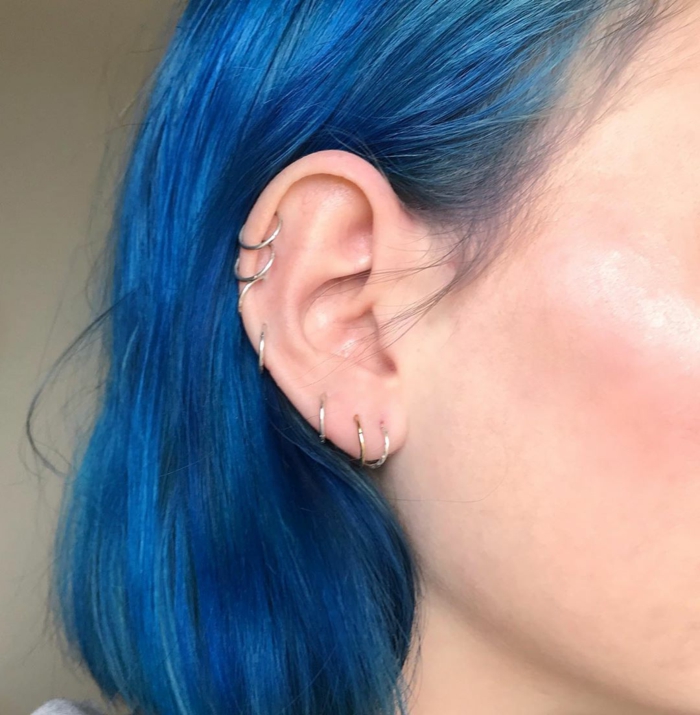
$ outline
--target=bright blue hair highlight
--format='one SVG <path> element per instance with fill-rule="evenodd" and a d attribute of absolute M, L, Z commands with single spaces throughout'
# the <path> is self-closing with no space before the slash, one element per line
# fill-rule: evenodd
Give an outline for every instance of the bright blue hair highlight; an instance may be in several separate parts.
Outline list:
<path fill-rule="evenodd" d="M 51 604 L 70 653 L 83 664 L 109 699 L 120 699 L 141 715 L 393 715 L 405 711 L 403 669 L 413 637 L 421 584 L 416 557 L 394 513 L 367 475 L 330 443 L 323 443 L 258 364 L 237 314 L 238 285 L 233 276 L 238 233 L 262 188 L 285 166 L 317 149 L 344 149 L 364 157 L 382 171 L 407 209 L 437 221 L 485 221 L 512 207 L 554 146 L 533 141 L 567 89 L 567 79 L 602 21 L 617 18 L 599 57 L 617 68 L 660 11 L 652 0 L 190 0 L 185 7 L 148 89 L 119 192 L 106 258 L 105 304 L 84 335 L 100 330 L 105 372 L 96 416 L 65 488 L 55 546 Z"/>

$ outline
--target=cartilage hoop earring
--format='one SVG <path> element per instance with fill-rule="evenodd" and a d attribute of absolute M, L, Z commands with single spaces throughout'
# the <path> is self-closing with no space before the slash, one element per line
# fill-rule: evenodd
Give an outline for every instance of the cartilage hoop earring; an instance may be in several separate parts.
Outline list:
<path fill-rule="evenodd" d="M 263 323 L 260 337 L 259 350 L 259 358 L 258 362 L 260 375 L 262 374 L 264 369 L 264 358 L 265 336 L 265 331 L 267 327 L 267 323 Z"/>
<path fill-rule="evenodd" d="M 357 414 L 353 416 L 357 426 L 358 436 L 360 444 L 360 465 L 363 467 L 377 468 L 384 464 L 388 456 L 389 450 L 389 435 L 382 421 L 380 424 L 384 437 L 384 450 L 381 458 L 370 462 L 365 461 L 365 445 L 364 434 L 359 420 L 359 416 Z"/>
<path fill-rule="evenodd" d="M 241 248 L 252 250 L 259 250 L 269 245 L 271 253 L 270 257 L 266 264 L 262 269 L 251 276 L 241 276 L 238 270 L 241 256 L 239 255 L 235 262 L 234 273 L 237 280 L 247 283 L 240 295 L 238 301 L 238 312 L 241 313 L 243 300 L 248 291 L 253 284 L 259 280 L 264 279 L 274 261 L 275 255 L 274 247 L 272 243 L 281 229 L 282 221 L 275 211 L 278 221 L 278 226 L 269 237 L 257 244 L 247 244 L 242 241 L 241 236 L 243 228 L 239 233 L 238 242 Z"/>
<path fill-rule="evenodd" d="M 242 248 L 250 250 L 258 250 L 270 244 L 278 235 L 282 225 L 282 221 L 276 211 L 274 215 L 278 218 L 278 225 L 270 237 L 257 244 L 247 244 L 242 241 L 241 236 L 244 227 L 240 230 L 238 238 L 238 243 Z"/>
<path fill-rule="evenodd" d="M 271 254 L 269 259 L 265 266 L 259 271 L 251 276 L 241 276 L 238 271 L 238 267 L 240 260 L 240 254 L 237 259 L 234 268 L 234 272 L 237 280 L 245 282 L 254 282 L 262 278 L 271 266 L 274 260 L 275 254 L 273 246 L 270 245 Z"/>
<path fill-rule="evenodd" d="M 320 440 L 323 444 L 326 440 L 325 427 L 325 407 L 326 393 L 324 392 L 321 396 L 319 414 L 319 434 Z"/>

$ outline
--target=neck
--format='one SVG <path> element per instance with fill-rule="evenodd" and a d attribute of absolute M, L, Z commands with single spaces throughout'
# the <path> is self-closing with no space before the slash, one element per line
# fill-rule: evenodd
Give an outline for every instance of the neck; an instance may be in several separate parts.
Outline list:
<path fill-rule="evenodd" d="M 653 715 L 648 710 L 630 706 L 608 694 L 604 694 L 573 676 L 556 670 L 556 663 L 549 664 L 532 648 L 511 642 L 494 626 L 489 633 L 487 627 L 477 628 L 443 598 L 426 588 L 418 617 L 419 637 L 415 638 L 403 674 L 409 685 L 408 710 L 411 715 L 568 715 Z"/>

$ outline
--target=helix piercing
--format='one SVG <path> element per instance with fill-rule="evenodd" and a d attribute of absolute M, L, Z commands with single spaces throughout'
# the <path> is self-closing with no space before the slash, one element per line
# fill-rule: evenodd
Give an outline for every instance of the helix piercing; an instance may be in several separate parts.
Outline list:
<path fill-rule="evenodd" d="M 359 420 L 359 416 L 357 414 L 353 416 L 357 426 L 358 436 L 360 444 L 360 462 L 363 467 L 377 468 L 384 464 L 388 456 L 389 450 L 389 437 L 383 422 L 379 422 L 384 436 L 384 450 L 381 458 L 380 459 L 368 462 L 365 461 L 365 445 L 364 434 Z"/>
<path fill-rule="evenodd" d="M 237 280 L 247 283 L 240 295 L 238 301 L 238 312 L 241 313 L 243 300 L 248 291 L 253 284 L 259 280 L 263 279 L 271 267 L 275 257 L 275 252 L 272 243 L 281 230 L 282 220 L 275 211 L 278 222 L 278 226 L 269 237 L 257 244 L 248 244 L 243 242 L 241 236 L 243 228 L 239 233 L 238 242 L 241 248 L 252 250 L 259 250 L 269 245 L 271 253 L 270 257 L 266 264 L 262 269 L 251 276 L 241 276 L 238 270 L 241 256 L 239 255 L 235 262 L 234 273 Z"/>
<path fill-rule="evenodd" d="M 242 248 L 252 250 L 258 250 L 270 244 L 276 238 L 280 231 L 282 223 L 281 219 L 275 211 L 274 215 L 278 218 L 278 225 L 270 237 L 269 237 L 260 243 L 256 244 L 247 244 L 242 241 L 241 236 L 243 229 L 242 227 L 239 233 L 238 243 Z"/>
<path fill-rule="evenodd" d="M 252 276 L 241 276 L 238 272 L 238 266 L 240 259 L 240 255 L 237 259 L 234 269 L 237 280 L 245 282 L 254 282 L 262 278 L 272 265 L 275 256 L 274 249 L 270 244 L 271 254 L 269 260 L 263 268 Z"/>
<path fill-rule="evenodd" d="M 259 350 L 259 358 L 258 363 L 259 367 L 259 371 L 262 375 L 264 368 L 264 358 L 265 336 L 265 331 L 267 327 L 267 323 L 263 323 L 260 337 Z"/>

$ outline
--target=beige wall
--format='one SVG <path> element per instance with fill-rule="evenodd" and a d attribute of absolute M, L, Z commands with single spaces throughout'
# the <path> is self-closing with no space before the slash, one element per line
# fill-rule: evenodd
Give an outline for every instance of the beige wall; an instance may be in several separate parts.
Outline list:
<path fill-rule="evenodd" d="M 61 485 L 60 479 L 37 465 L 23 436 L 23 422 L 31 398 L 47 368 L 85 324 L 87 316 L 84 287 L 90 261 L 94 259 L 105 230 L 109 187 L 102 178 L 100 196 L 96 195 L 98 174 L 109 176 L 114 167 L 104 164 L 103 155 L 108 136 L 111 154 L 124 143 L 126 114 L 120 117 L 160 53 L 177 10 L 174 0 L 0 0 L 0 715 L 27 715 L 43 701 L 56 697 L 97 699 L 93 685 L 69 671 L 44 628 L 48 552 Z M 59 395 L 46 401 L 37 428 L 46 445 L 68 455 L 62 429 L 71 416 L 60 412 Z M 52 453 L 59 466 L 62 458 Z"/>

